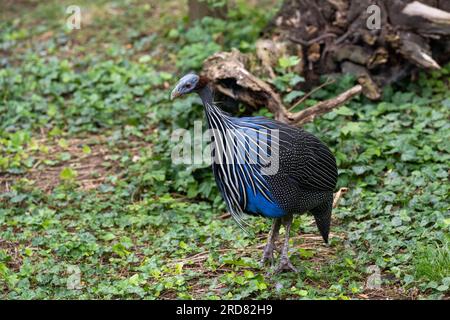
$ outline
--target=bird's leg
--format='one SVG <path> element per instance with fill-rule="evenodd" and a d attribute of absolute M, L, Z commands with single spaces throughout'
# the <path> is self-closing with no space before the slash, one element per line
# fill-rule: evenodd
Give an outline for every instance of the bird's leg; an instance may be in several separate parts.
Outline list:
<path fill-rule="evenodd" d="M 276 249 L 275 242 L 278 236 L 281 223 L 281 218 L 276 218 L 273 222 L 271 230 L 268 237 L 268 241 L 265 247 L 263 252 L 263 256 L 261 262 L 262 265 L 265 265 L 266 262 L 269 261 L 273 264 L 273 250 Z"/>
<path fill-rule="evenodd" d="M 287 217 L 283 218 L 283 223 L 285 227 L 285 241 L 283 246 L 279 265 L 275 271 L 275 273 L 278 273 L 284 271 L 292 271 L 297 272 L 297 269 L 293 266 L 288 257 L 288 248 L 289 244 L 290 230 L 293 218 L 293 215 L 288 215 Z"/>

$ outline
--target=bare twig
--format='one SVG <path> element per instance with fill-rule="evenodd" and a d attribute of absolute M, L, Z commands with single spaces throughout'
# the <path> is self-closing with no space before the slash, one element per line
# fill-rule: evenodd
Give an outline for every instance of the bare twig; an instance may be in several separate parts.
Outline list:
<path fill-rule="evenodd" d="M 317 116 L 331 111 L 331 110 L 340 106 L 362 91 L 362 85 L 357 85 L 342 93 L 336 97 L 328 100 L 322 101 L 311 107 L 296 113 L 288 115 L 291 124 L 300 125 L 309 122 L 313 121 Z"/>
<path fill-rule="evenodd" d="M 338 192 L 334 195 L 333 204 L 333 208 L 336 208 L 338 205 L 342 196 L 346 193 L 348 192 L 348 188 L 340 188 Z"/>
<path fill-rule="evenodd" d="M 330 78 L 329 77 L 326 81 L 326 82 L 315 88 L 306 94 L 302 97 L 289 108 L 288 111 L 290 111 L 302 103 L 309 97 L 314 93 L 326 86 L 335 82 L 335 80 Z"/>
<path fill-rule="evenodd" d="M 289 41 L 290 40 L 295 43 L 298 43 L 305 46 L 309 46 L 315 43 L 319 43 L 322 41 L 327 38 L 336 38 L 337 36 L 336 34 L 332 33 L 326 33 L 310 40 L 305 40 L 293 37 L 289 37 Z"/>
<path fill-rule="evenodd" d="M 223 214 L 218 217 L 220 219 L 226 219 L 231 217 L 231 214 L 228 212 L 227 212 Z"/>

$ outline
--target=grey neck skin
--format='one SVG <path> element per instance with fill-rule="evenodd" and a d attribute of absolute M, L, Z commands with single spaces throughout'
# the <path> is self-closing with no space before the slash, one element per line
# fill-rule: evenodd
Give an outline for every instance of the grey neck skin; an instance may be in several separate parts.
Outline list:
<path fill-rule="evenodd" d="M 208 85 L 206 85 L 206 86 L 199 90 L 198 93 L 202 101 L 207 121 L 208 128 L 214 128 L 217 126 L 212 123 L 211 118 L 211 113 L 214 113 L 220 116 L 222 112 L 217 112 L 218 108 L 214 106 L 213 101 L 213 95 L 212 91 Z"/>
<path fill-rule="evenodd" d="M 208 105 L 211 106 L 213 105 L 213 96 L 212 91 L 209 86 L 208 84 L 198 91 L 198 93 L 199 95 L 205 108 L 208 108 Z"/>

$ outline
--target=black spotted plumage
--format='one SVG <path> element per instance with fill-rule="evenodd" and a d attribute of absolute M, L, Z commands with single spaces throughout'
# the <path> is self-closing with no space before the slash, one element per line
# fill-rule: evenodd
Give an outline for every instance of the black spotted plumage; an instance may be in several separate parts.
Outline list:
<path fill-rule="evenodd" d="M 333 198 L 333 191 L 336 186 L 338 173 L 335 158 L 327 146 L 321 142 L 318 138 L 302 129 L 295 127 L 270 119 L 259 117 L 254 117 L 253 121 L 271 129 L 278 129 L 280 136 L 279 141 L 288 141 L 290 145 L 281 146 L 279 151 L 280 155 L 279 166 L 279 172 L 275 175 L 269 175 L 265 176 L 270 186 L 270 188 L 276 200 L 288 214 L 300 214 L 308 211 L 323 220 L 330 220 Z M 318 226 L 327 242 L 329 229 Z"/>

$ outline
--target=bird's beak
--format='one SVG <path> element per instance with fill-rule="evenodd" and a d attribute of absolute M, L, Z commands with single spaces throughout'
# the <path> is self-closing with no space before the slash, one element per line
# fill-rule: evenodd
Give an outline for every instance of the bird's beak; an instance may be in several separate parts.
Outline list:
<path fill-rule="evenodd" d="M 179 91 L 178 88 L 178 84 L 172 91 L 170 96 L 170 100 L 173 100 L 178 97 L 182 95 Z"/>

